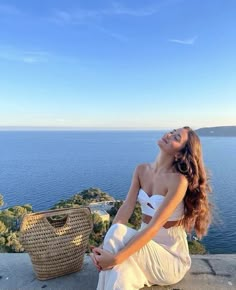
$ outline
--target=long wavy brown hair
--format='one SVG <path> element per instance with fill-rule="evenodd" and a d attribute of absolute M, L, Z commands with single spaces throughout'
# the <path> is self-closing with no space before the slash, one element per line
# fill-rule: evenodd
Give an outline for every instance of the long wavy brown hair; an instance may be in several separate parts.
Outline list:
<path fill-rule="evenodd" d="M 189 127 L 185 126 L 183 128 L 188 130 L 188 140 L 184 148 L 180 152 L 179 157 L 174 161 L 173 165 L 176 170 L 187 177 L 189 183 L 184 199 L 184 208 L 185 214 L 182 223 L 186 231 L 190 233 L 194 230 L 198 238 L 200 239 L 207 234 L 209 226 L 210 226 L 212 219 L 213 204 L 209 200 L 209 193 L 212 193 L 210 182 L 210 174 L 204 165 L 202 153 L 202 148 L 200 140 L 197 134 Z"/>

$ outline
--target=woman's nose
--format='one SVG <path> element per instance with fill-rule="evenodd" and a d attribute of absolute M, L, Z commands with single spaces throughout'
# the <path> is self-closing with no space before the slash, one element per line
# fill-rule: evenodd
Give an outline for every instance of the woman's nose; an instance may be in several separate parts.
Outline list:
<path fill-rule="evenodd" d="M 166 137 L 169 138 L 171 134 L 170 133 L 166 133 Z"/>

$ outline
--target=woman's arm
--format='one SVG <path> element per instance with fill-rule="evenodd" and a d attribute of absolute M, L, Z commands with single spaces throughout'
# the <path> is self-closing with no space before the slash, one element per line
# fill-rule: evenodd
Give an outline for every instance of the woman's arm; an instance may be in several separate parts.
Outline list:
<path fill-rule="evenodd" d="M 118 264 L 120 264 L 150 241 L 157 233 L 160 228 L 165 224 L 168 219 L 172 214 L 178 205 L 182 200 L 186 192 L 188 186 L 188 182 L 186 178 L 182 175 L 176 174 L 169 179 L 168 190 L 166 197 L 154 216 L 145 229 L 137 233 L 128 243 L 124 248 L 114 255 L 103 250 L 99 251 L 96 259 L 100 266 L 104 270 L 111 268 Z"/>
<path fill-rule="evenodd" d="M 188 186 L 188 182 L 186 178 L 182 175 L 176 174 L 178 175 L 173 175 L 169 183 L 168 190 L 167 194 L 163 202 L 152 219 L 144 230 L 137 233 L 134 238 L 130 240 L 128 244 L 119 252 L 115 256 L 115 260 L 117 264 L 121 263 L 125 260 L 131 255 L 137 251 L 141 248 L 155 236 L 160 228 L 165 224 L 183 198 L 186 192 Z"/>
<path fill-rule="evenodd" d="M 112 223 L 112 224 L 119 223 L 123 224 L 127 224 L 129 219 L 133 212 L 136 204 L 138 191 L 140 187 L 139 177 L 139 173 L 142 166 L 143 165 L 138 165 L 140 166 L 137 166 L 133 174 L 133 175 L 130 188 L 126 198 L 124 202 L 120 208 L 119 209 Z"/>
<path fill-rule="evenodd" d="M 114 219 L 113 220 L 112 224 L 119 223 L 123 224 L 127 224 L 129 219 L 133 212 L 136 204 L 138 191 L 140 187 L 139 177 L 140 171 L 141 169 L 142 171 L 142 164 L 138 165 L 134 171 L 129 191 L 128 192 L 126 199 L 122 205 L 119 209 Z M 100 251 L 102 251 L 103 242 L 99 247 L 98 247 L 94 247 L 93 246 L 92 251 L 95 256 L 91 256 L 94 264 L 97 268 L 99 270 L 101 270 L 101 268 L 98 264 L 98 262 L 96 258 L 97 255 L 100 255 Z"/>

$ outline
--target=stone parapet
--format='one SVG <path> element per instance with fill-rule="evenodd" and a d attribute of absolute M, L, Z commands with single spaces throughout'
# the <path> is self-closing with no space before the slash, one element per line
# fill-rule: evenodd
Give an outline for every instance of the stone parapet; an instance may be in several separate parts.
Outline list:
<path fill-rule="evenodd" d="M 21 254 L 9 253 L 0 253 L 0 290 L 12 290 L 16 289 L 23 290 L 29 289 L 30 290 L 44 289 L 57 290 L 95 290 L 96 288 L 98 277 L 98 272 L 93 265 L 89 256 L 85 255 L 84 264 L 82 270 L 79 272 L 68 275 L 45 281 L 39 281 L 36 277 L 34 273 L 29 255 L 25 253 Z M 142 290 L 203 290 L 236 290 L 236 254 L 218 254 L 216 255 L 192 255 L 192 267 L 182 281 L 174 285 L 168 286 L 155 286 L 142 288 Z"/>

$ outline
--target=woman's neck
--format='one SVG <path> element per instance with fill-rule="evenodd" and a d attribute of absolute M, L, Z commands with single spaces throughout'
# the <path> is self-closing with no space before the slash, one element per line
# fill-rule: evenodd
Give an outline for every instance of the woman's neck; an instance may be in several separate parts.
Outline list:
<path fill-rule="evenodd" d="M 175 158 L 171 155 L 169 155 L 161 151 L 157 156 L 155 161 L 152 163 L 152 167 L 155 173 L 159 174 L 160 173 L 165 173 L 174 172 L 173 167 L 173 158 Z"/>

